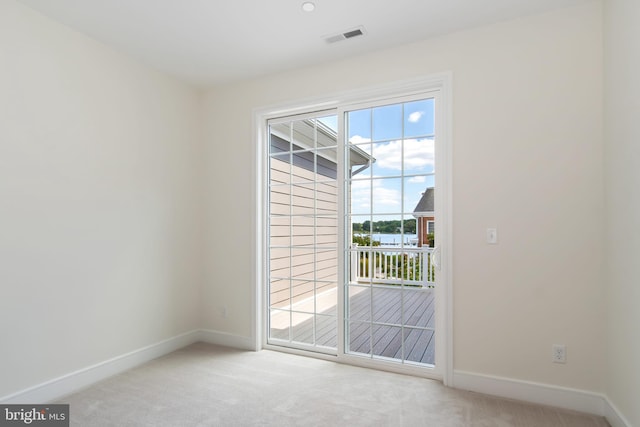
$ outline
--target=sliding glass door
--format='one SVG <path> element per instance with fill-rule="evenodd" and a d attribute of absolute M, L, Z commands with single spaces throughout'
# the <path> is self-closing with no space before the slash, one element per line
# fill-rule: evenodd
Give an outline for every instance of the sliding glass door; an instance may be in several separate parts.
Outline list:
<path fill-rule="evenodd" d="M 344 106 L 331 110 L 271 118 L 267 121 L 266 133 L 268 142 L 265 217 L 266 345 L 335 355 L 359 363 L 390 363 L 399 366 L 436 367 L 438 333 L 439 245 L 445 235 L 443 209 L 438 204 L 442 194 L 436 184 L 437 126 L 438 91 Z"/>

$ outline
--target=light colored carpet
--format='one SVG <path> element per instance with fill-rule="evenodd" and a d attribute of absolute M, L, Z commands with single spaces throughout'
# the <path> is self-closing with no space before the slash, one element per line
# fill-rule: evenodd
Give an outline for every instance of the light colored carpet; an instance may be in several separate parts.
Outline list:
<path fill-rule="evenodd" d="M 62 399 L 61 403 L 70 403 L 72 426 L 151 426 L 155 427 L 228 426 L 423 426 L 445 427 L 462 426 L 494 427 L 519 426 L 604 427 L 608 425 L 603 418 L 446 388 L 436 381 L 344 365 L 331 362 L 270 351 L 246 352 L 202 343 L 198 343 L 96 384 L 87 389 Z"/>

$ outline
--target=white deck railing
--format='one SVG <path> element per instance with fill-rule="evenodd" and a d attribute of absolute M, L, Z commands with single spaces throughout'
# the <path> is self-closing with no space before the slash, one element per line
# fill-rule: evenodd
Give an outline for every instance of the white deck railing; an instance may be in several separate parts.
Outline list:
<path fill-rule="evenodd" d="M 354 245 L 351 250 L 351 281 L 380 284 L 416 286 L 427 288 L 434 286 L 434 267 L 431 262 L 430 255 L 434 248 L 426 247 L 405 247 L 401 248 L 374 246 L 360 246 Z"/>

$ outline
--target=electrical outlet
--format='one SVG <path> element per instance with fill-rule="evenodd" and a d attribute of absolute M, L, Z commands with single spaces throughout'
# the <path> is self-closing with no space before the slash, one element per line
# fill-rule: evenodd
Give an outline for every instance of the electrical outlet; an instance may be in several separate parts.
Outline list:
<path fill-rule="evenodd" d="M 487 228 L 486 231 L 486 242 L 489 244 L 498 244 L 497 228 Z"/>
<path fill-rule="evenodd" d="M 562 364 L 566 363 L 566 346 L 562 344 L 554 344 L 552 347 L 552 362 L 555 363 L 562 363 Z"/>

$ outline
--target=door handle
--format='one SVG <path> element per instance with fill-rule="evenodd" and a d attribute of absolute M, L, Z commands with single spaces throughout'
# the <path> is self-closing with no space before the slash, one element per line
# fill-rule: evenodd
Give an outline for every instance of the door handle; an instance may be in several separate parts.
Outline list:
<path fill-rule="evenodd" d="M 440 246 L 435 246 L 430 256 L 432 265 L 439 270 L 441 269 L 440 259 L 441 253 Z"/>

